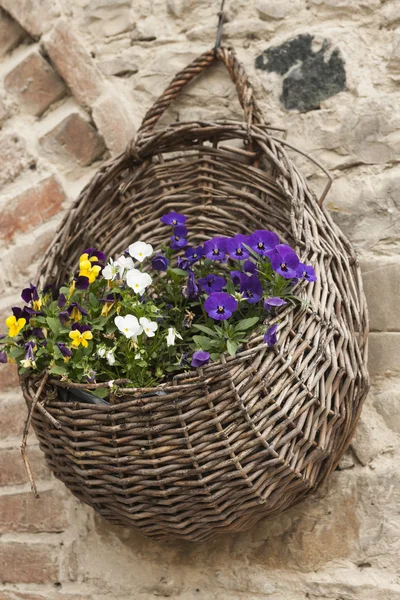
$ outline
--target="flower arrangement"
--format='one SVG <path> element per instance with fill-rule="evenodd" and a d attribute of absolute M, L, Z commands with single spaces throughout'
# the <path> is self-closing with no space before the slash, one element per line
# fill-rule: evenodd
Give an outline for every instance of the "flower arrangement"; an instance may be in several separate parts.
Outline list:
<path fill-rule="evenodd" d="M 238 234 L 233 237 L 215 237 L 196 247 L 189 246 L 185 215 L 171 212 L 161 217 L 161 222 L 172 229 L 169 241 L 155 254 L 151 245 L 142 241 L 133 242 L 124 254 L 115 260 L 108 258 L 100 251 L 89 247 L 79 258 L 79 269 L 59 291 L 49 286 L 40 291 L 32 284 L 22 291 L 23 308 L 14 307 L 6 322 L 8 333 L 0 338 L 0 362 L 16 362 L 21 375 L 46 371 L 71 382 L 106 383 L 123 380 L 138 388 L 157 385 L 173 373 L 204 366 L 211 361 L 218 361 L 223 353 L 233 356 L 242 351 L 253 335 L 264 335 L 264 343 L 271 347 L 277 342 L 278 322 L 268 326 L 280 306 L 301 301 L 294 289 L 300 278 L 309 282 L 317 280 L 312 266 L 302 264 L 292 247 L 281 243 L 274 231 L 258 230 L 249 235 Z M 106 386 L 97 388 L 92 392 L 103 397 L 110 392 Z"/>

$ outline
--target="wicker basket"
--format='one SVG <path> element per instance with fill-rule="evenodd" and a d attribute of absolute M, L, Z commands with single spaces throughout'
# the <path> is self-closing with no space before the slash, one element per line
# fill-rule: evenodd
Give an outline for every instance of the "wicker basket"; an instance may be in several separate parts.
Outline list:
<path fill-rule="evenodd" d="M 205 53 L 179 73 L 145 117 L 137 137 L 124 154 L 103 165 L 66 216 L 39 271 L 37 283 L 62 283 L 77 263 L 80 252 L 87 246 L 98 247 L 115 256 L 137 238 L 156 245 L 165 241 L 166 231 L 159 223 L 160 216 L 171 209 L 186 213 L 192 242 L 202 242 L 215 234 L 228 235 L 265 228 L 274 230 L 285 242 L 295 246 L 302 260 L 313 265 L 319 280 L 304 289 L 309 301 L 305 307 L 283 307 L 279 315 L 279 340 L 277 346 L 269 349 L 258 336 L 240 355 L 179 376 L 155 389 L 128 389 L 108 402 L 89 403 L 82 390 L 91 386 L 77 384 L 60 394 L 63 383 L 45 378 L 22 381 L 24 396 L 31 410 L 33 426 L 53 473 L 78 497 L 107 519 L 157 538 L 172 536 L 193 540 L 205 540 L 220 532 L 244 530 L 263 517 L 279 514 L 318 487 L 336 467 L 352 436 L 369 386 L 366 365 L 368 324 L 360 273 L 354 250 L 309 189 L 306 181 L 287 155 L 286 146 L 264 122 L 245 73 L 233 50 L 225 47 Z M 217 60 L 225 64 L 236 87 L 246 120 L 178 122 L 157 131 L 152 128 L 186 83 Z"/>

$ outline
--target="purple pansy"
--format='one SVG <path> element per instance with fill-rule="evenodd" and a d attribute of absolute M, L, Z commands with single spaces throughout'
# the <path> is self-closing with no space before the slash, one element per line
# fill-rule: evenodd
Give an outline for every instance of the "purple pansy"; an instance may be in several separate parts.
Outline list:
<path fill-rule="evenodd" d="M 161 222 L 168 225 L 173 226 L 182 225 L 186 222 L 187 218 L 185 215 L 172 211 L 167 214 L 163 215 L 160 219 Z"/>
<path fill-rule="evenodd" d="M 195 276 L 192 270 L 191 272 L 190 270 L 189 274 L 186 287 L 183 292 L 185 296 L 187 299 L 192 300 L 196 298 L 199 294 L 199 289 L 197 283 L 196 285 Z"/>
<path fill-rule="evenodd" d="M 99 300 L 102 303 L 113 303 L 121 300 L 122 298 L 121 294 L 113 292 L 111 293 L 109 293 L 106 297 Z"/>
<path fill-rule="evenodd" d="M 64 310 L 65 311 L 60 311 L 59 315 L 59 319 L 62 325 L 67 325 L 70 319 L 70 315 L 69 315 L 68 311 Z"/>
<path fill-rule="evenodd" d="M 222 277 L 215 275 L 211 273 L 205 277 L 198 280 L 198 282 L 201 288 L 205 293 L 209 294 L 213 292 L 220 292 L 226 284 L 226 280 Z"/>
<path fill-rule="evenodd" d="M 268 346 L 272 346 L 276 344 L 277 342 L 277 338 L 276 334 L 278 326 L 277 322 L 276 324 L 275 324 L 268 328 L 264 336 L 264 341 Z"/>
<path fill-rule="evenodd" d="M 90 369 L 84 376 L 85 379 L 87 383 L 95 383 L 96 381 L 96 375 L 97 373 L 92 369 Z"/>
<path fill-rule="evenodd" d="M 223 237 L 216 237 L 208 240 L 204 243 L 204 250 L 206 258 L 212 260 L 225 260 L 226 250 L 227 238 Z"/>
<path fill-rule="evenodd" d="M 75 279 L 75 284 L 77 289 L 84 290 L 88 289 L 89 287 L 89 278 L 80 275 L 76 275 L 74 279 Z"/>
<path fill-rule="evenodd" d="M 304 263 L 299 263 L 297 270 L 297 276 L 307 280 L 309 282 L 313 282 L 317 280 L 317 278 L 314 270 L 312 266 L 303 264 Z"/>
<path fill-rule="evenodd" d="M 240 291 L 243 295 L 243 299 L 251 304 L 256 303 L 261 299 L 263 292 L 262 285 L 259 278 L 256 274 L 252 275 L 248 275 L 244 273 L 241 273 L 240 280 Z"/>
<path fill-rule="evenodd" d="M 185 248 L 188 243 L 186 237 L 188 233 L 187 228 L 183 225 L 178 225 L 174 228 L 174 232 L 170 239 L 171 239 L 171 248 L 176 249 Z"/>
<path fill-rule="evenodd" d="M 256 230 L 253 234 L 249 236 L 248 240 L 248 244 L 257 254 L 261 255 L 265 255 L 267 251 L 271 250 L 279 244 L 279 237 L 274 232 L 267 230 Z"/>
<path fill-rule="evenodd" d="M 24 345 L 25 353 L 25 360 L 34 361 L 34 351 L 36 348 L 36 343 L 33 341 L 29 341 Z"/>
<path fill-rule="evenodd" d="M 227 240 L 226 244 L 226 248 L 227 252 L 231 258 L 238 260 L 243 260 L 249 257 L 249 251 L 245 248 L 244 244 L 248 245 L 249 240 L 249 236 L 244 235 L 242 234 L 238 234 L 232 238 Z"/>
<path fill-rule="evenodd" d="M 29 288 L 22 289 L 21 298 L 27 303 L 39 300 L 39 297 L 36 286 L 35 286 L 31 283 Z"/>
<path fill-rule="evenodd" d="M 241 280 L 241 276 L 244 274 L 242 272 L 238 270 L 233 270 L 235 271 L 231 271 L 230 273 L 234 286 L 236 286 L 240 285 Z"/>
<path fill-rule="evenodd" d="M 79 320 L 84 316 L 88 316 L 88 312 L 80 305 L 76 302 L 72 302 L 68 308 L 67 306 L 66 312 L 68 313 L 69 317 L 75 320 Z"/>
<path fill-rule="evenodd" d="M 23 318 L 28 322 L 32 316 L 36 316 L 42 314 L 43 314 L 27 306 L 26 306 L 21 309 L 20 307 L 12 307 L 12 312 L 14 316 L 18 319 Z"/>
<path fill-rule="evenodd" d="M 153 269 L 159 271 L 166 271 L 168 267 L 169 263 L 169 260 L 164 256 L 160 254 L 158 254 L 151 261 Z"/>
<path fill-rule="evenodd" d="M 90 325 L 86 324 L 80 324 L 76 322 L 72 325 L 72 330 L 77 330 L 81 333 L 83 333 L 87 331 L 89 331 L 93 328 Z"/>
<path fill-rule="evenodd" d="M 257 272 L 257 267 L 255 263 L 248 259 L 249 260 L 246 260 L 243 266 L 243 271 L 250 274 L 253 274 Z"/>
<path fill-rule="evenodd" d="M 263 304 L 265 309 L 267 310 L 271 310 L 273 308 L 282 306 L 288 303 L 283 299 L 279 297 L 271 297 L 265 299 Z"/>
<path fill-rule="evenodd" d="M 196 367 L 201 367 L 208 363 L 210 359 L 210 354 L 207 352 L 202 350 L 198 350 L 193 353 L 192 358 L 191 366 Z"/>
<path fill-rule="evenodd" d="M 37 327 L 32 329 L 32 334 L 35 338 L 40 339 L 44 339 L 46 338 L 45 334 L 45 330 L 39 327 Z"/>
<path fill-rule="evenodd" d="M 7 355 L 5 351 L 0 351 L 0 363 L 6 363 L 8 362 Z"/>
<path fill-rule="evenodd" d="M 279 244 L 272 250 L 267 252 L 267 256 L 270 258 L 273 270 L 286 279 L 289 279 L 297 277 L 297 271 L 299 264 L 299 259 L 293 249 L 289 246 L 285 244 Z"/>
<path fill-rule="evenodd" d="M 57 302 L 57 306 L 60 308 L 64 308 L 66 304 L 67 298 L 66 300 L 66 296 L 62 293 L 61 293 L 58 298 Z"/>
<path fill-rule="evenodd" d="M 177 261 L 177 267 L 183 270 L 188 271 L 190 268 L 190 261 L 186 258 L 178 256 Z"/>
<path fill-rule="evenodd" d="M 216 320 L 226 320 L 230 318 L 233 313 L 237 308 L 238 303 L 232 296 L 227 293 L 223 292 L 214 292 L 207 298 L 204 304 L 204 308 L 210 317 Z"/>
<path fill-rule="evenodd" d="M 185 250 L 185 257 L 189 260 L 191 264 L 193 264 L 204 256 L 204 248 L 201 246 L 196 247 L 198 248 L 194 248 L 190 247 Z"/>
<path fill-rule="evenodd" d="M 72 351 L 64 344 L 60 342 L 57 342 L 56 345 L 60 351 L 63 356 L 63 357 L 68 358 L 72 356 Z"/>

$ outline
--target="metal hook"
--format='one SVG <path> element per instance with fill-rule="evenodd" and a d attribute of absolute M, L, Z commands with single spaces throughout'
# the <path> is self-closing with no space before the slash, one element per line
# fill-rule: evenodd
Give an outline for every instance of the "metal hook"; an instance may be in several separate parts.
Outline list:
<path fill-rule="evenodd" d="M 222 32 L 223 26 L 225 19 L 225 15 L 223 11 L 225 2 L 225 0 L 222 0 L 220 10 L 218 14 L 219 18 L 217 30 L 217 34 L 216 39 L 214 50 L 214 57 L 216 58 L 217 51 L 219 48 L 221 44 Z"/>

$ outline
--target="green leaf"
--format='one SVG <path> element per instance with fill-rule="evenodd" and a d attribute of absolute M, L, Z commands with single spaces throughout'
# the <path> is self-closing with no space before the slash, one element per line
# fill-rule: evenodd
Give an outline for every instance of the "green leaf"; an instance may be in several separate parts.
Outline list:
<path fill-rule="evenodd" d="M 99 302 L 95 295 L 91 292 L 89 294 L 89 303 L 90 303 L 92 307 L 97 307 L 99 304 Z"/>
<path fill-rule="evenodd" d="M 193 340 L 200 348 L 204 350 L 208 350 L 211 346 L 211 342 L 210 339 L 205 336 L 201 336 L 195 335 L 194 337 L 193 335 Z"/>
<path fill-rule="evenodd" d="M 249 317 L 251 318 L 244 319 L 238 322 L 236 326 L 235 327 L 235 331 L 243 331 L 249 329 L 255 325 L 259 320 L 259 317 Z"/>
<path fill-rule="evenodd" d="M 228 353 L 232 356 L 235 356 L 238 346 L 236 343 L 230 340 L 228 340 L 227 343 L 227 349 Z"/>
<path fill-rule="evenodd" d="M 51 374 L 59 375 L 63 375 L 67 374 L 67 370 L 66 367 L 60 366 L 55 366 L 51 368 L 49 372 Z"/>
<path fill-rule="evenodd" d="M 178 268 L 170 268 L 169 271 L 177 275 L 186 277 L 188 276 L 188 272 L 182 269 Z"/>
<path fill-rule="evenodd" d="M 218 361 L 220 357 L 220 353 L 211 353 L 210 356 L 211 360 L 214 361 Z"/>
<path fill-rule="evenodd" d="M 197 330 L 201 331 L 213 337 L 217 337 L 217 335 L 215 331 L 208 327 L 203 325 L 195 324 L 192 327 Z"/>
<path fill-rule="evenodd" d="M 105 398 L 109 395 L 110 391 L 108 388 L 96 388 L 98 389 L 90 390 L 90 393 L 100 398 Z"/>
<path fill-rule="evenodd" d="M 58 318 L 52 317 L 47 317 L 46 320 L 51 330 L 55 336 L 59 336 L 58 335 L 61 328 L 61 324 Z"/>

